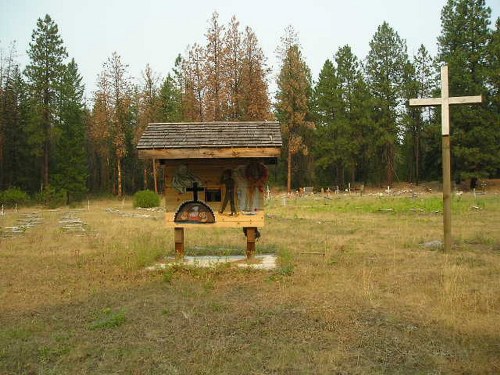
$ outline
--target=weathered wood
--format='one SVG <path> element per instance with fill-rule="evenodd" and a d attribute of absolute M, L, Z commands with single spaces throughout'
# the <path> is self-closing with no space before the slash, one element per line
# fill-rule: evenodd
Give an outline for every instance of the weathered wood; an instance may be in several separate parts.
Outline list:
<path fill-rule="evenodd" d="M 175 249 L 177 256 L 177 257 L 182 258 L 184 257 L 185 248 L 184 247 L 184 228 L 180 227 L 175 227 L 174 230 L 174 239 Z"/>
<path fill-rule="evenodd" d="M 183 148 L 171 149 L 142 149 L 138 150 L 139 159 L 209 159 L 232 158 L 255 158 L 278 157 L 281 152 L 279 148 L 266 148 L 262 147 L 246 148 Z"/>
<path fill-rule="evenodd" d="M 226 214 L 220 214 L 214 211 L 216 222 L 208 224 L 195 224 L 174 222 L 175 211 L 166 212 L 165 220 L 167 228 L 229 228 L 256 227 L 260 228 L 265 226 L 265 216 L 263 211 L 259 211 L 252 215 L 239 214 L 235 216 L 231 216 Z"/>
<path fill-rule="evenodd" d="M 255 252 L 256 248 L 255 246 L 256 238 L 256 234 L 257 228 L 255 227 L 247 227 L 246 229 L 247 245 L 246 253 L 247 259 L 253 259 L 255 256 Z"/>
<path fill-rule="evenodd" d="M 473 104 L 482 102 L 482 96 L 449 97 L 448 70 L 448 66 L 441 66 L 441 98 L 410 99 L 409 106 L 441 106 L 442 130 L 442 157 L 443 179 L 443 224 L 444 250 L 447 251 L 451 250 L 452 241 L 451 210 L 451 168 L 450 145 L 450 105 L 459 104 Z"/>
<path fill-rule="evenodd" d="M 148 125 L 137 145 L 137 149 L 168 149 L 187 148 L 194 149 L 198 148 L 265 147 L 269 147 L 280 148 L 282 144 L 281 132 L 279 123 L 275 122 L 208 122 L 204 123 L 152 123 Z"/>

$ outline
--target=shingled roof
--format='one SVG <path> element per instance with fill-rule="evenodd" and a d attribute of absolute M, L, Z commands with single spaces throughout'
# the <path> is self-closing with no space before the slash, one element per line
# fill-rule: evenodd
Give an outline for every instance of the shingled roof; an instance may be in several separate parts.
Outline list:
<path fill-rule="evenodd" d="M 152 123 L 148 125 L 137 145 L 138 150 L 156 149 L 217 148 L 222 148 L 281 147 L 282 141 L 279 122 L 206 122 L 204 123 Z"/>

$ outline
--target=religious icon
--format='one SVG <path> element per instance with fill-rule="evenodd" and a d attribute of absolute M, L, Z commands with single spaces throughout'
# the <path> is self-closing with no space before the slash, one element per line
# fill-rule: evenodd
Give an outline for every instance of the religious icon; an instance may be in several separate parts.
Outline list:
<path fill-rule="evenodd" d="M 248 194 L 247 198 L 248 204 L 248 209 L 251 211 L 261 209 L 261 197 L 264 191 L 264 187 L 268 179 L 268 171 L 266 167 L 263 163 L 257 162 L 252 162 L 247 165 L 245 170 L 245 174 L 248 184 Z"/>
<path fill-rule="evenodd" d="M 229 201 L 231 209 L 231 216 L 236 215 L 235 200 L 235 179 L 234 181 L 232 170 L 226 169 L 222 174 L 220 182 L 225 185 L 225 189 L 226 189 L 224 198 L 223 203 L 221 209 L 218 213 L 223 213 L 227 205 L 228 201 Z"/>
<path fill-rule="evenodd" d="M 201 180 L 190 171 L 186 165 L 182 164 L 178 166 L 178 167 L 173 177 L 172 182 L 172 187 L 176 189 L 180 193 L 186 193 L 188 187 L 192 187 L 193 183 L 197 183 L 199 186 L 203 186 Z"/>

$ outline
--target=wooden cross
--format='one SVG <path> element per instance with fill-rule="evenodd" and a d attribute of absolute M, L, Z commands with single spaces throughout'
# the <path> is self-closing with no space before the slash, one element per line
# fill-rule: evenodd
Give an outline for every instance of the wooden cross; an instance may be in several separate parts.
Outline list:
<path fill-rule="evenodd" d="M 442 132 L 442 157 L 443 179 L 443 216 L 444 238 L 444 250 L 449 251 L 452 245 L 451 226 L 451 190 L 450 133 L 450 105 L 482 103 L 482 96 L 449 97 L 448 72 L 448 66 L 446 65 L 441 67 L 441 98 L 434 98 L 412 99 L 409 102 L 410 106 L 441 106 Z"/>
<path fill-rule="evenodd" d="M 192 188 L 188 188 L 185 190 L 193 192 L 193 201 L 196 202 L 198 201 L 198 192 L 200 191 L 204 191 L 204 188 L 202 187 L 198 187 L 198 183 L 196 182 L 194 182 Z"/>

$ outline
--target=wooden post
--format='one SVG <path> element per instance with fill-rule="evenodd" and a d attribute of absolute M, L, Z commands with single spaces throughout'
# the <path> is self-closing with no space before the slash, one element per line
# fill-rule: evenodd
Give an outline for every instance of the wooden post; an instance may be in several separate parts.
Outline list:
<path fill-rule="evenodd" d="M 451 188 L 451 173 L 450 140 L 450 135 L 446 135 L 442 137 L 442 159 L 443 181 L 443 224 L 444 250 L 447 251 L 451 250 L 452 244 L 451 217 L 451 195 L 452 197 Z"/>
<path fill-rule="evenodd" d="M 174 236 L 175 250 L 178 258 L 183 258 L 184 256 L 184 228 L 180 228 L 176 227 L 178 228 L 174 228 Z"/>
<path fill-rule="evenodd" d="M 246 252 L 247 260 L 254 259 L 255 255 L 255 251 L 256 233 L 257 228 L 253 227 L 246 227 L 247 247 Z"/>

